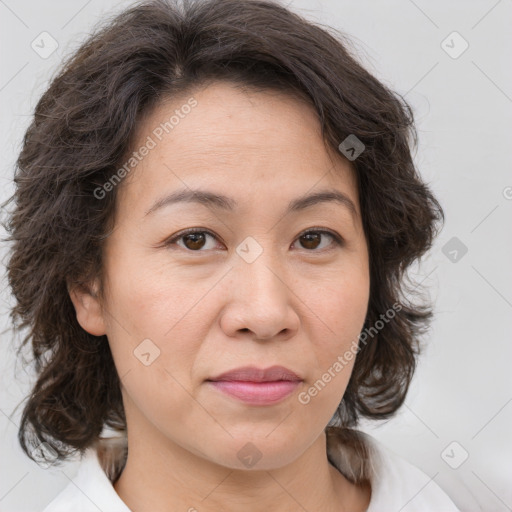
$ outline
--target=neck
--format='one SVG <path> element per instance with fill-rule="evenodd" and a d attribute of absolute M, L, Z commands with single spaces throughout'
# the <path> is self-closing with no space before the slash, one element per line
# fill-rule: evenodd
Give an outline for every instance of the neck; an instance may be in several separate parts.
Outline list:
<path fill-rule="evenodd" d="M 348 481 L 327 459 L 325 432 L 321 434 L 309 448 L 290 464 L 271 470 L 247 470 L 231 469 L 201 457 L 166 439 L 151 439 L 146 433 L 142 436 L 128 430 L 128 454 L 125 467 L 113 488 L 131 510 L 139 511 L 176 510 L 210 512 L 221 510 L 229 512 L 241 509 L 248 512 L 284 512 L 302 510 L 342 511 L 361 512 L 366 511 L 370 498 L 369 485 L 357 486 Z"/>

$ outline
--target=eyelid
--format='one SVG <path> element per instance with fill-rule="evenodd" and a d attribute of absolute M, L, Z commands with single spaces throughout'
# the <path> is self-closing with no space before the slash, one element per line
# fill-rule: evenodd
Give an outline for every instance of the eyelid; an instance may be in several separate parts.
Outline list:
<path fill-rule="evenodd" d="M 327 228 L 322 227 L 318 226 L 315 226 L 307 228 L 298 234 L 297 237 L 298 238 L 311 231 L 312 232 L 318 232 L 328 234 L 335 238 L 342 240 L 342 237 L 334 231 Z"/>

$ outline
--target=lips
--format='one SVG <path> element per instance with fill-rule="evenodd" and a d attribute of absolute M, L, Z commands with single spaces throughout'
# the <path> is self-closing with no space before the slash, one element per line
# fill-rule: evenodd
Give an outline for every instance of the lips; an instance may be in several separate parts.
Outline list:
<path fill-rule="evenodd" d="M 218 391 L 220 391 L 223 395 L 252 406 L 270 406 L 280 402 L 293 393 L 300 384 L 303 379 L 294 372 L 282 366 L 274 366 L 264 369 L 260 369 L 250 366 L 231 370 L 211 379 L 206 380 L 208 384 Z"/>
<path fill-rule="evenodd" d="M 215 382 L 228 381 L 257 382 L 297 381 L 302 381 L 302 378 L 298 376 L 294 371 L 282 366 L 277 365 L 264 369 L 260 369 L 253 366 L 240 367 L 226 372 L 216 377 L 206 380 Z"/>

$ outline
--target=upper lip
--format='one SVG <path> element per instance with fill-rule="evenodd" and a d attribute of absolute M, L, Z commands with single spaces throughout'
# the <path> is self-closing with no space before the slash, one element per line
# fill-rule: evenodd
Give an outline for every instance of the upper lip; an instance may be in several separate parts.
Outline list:
<path fill-rule="evenodd" d="M 259 382 L 290 381 L 300 381 L 302 380 L 294 371 L 282 366 L 277 365 L 262 369 L 253 366 L 246 366 L 230 370 L 207 380 L 212 381 L 236 381 Z"/>

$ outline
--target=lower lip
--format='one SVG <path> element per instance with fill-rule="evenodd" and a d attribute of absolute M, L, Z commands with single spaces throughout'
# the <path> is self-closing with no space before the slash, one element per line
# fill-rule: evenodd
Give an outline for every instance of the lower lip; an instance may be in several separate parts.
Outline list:
<path fill-rule="evenodd" d="M 284 381 L 262 382 L 232 381 L 209 381 L 214 387 L 226 394 L 236 398 L 244 402 L 256 405 L 270 405 L 279 402 L 292 393 L 300 383 L 300 381 Z"/>

